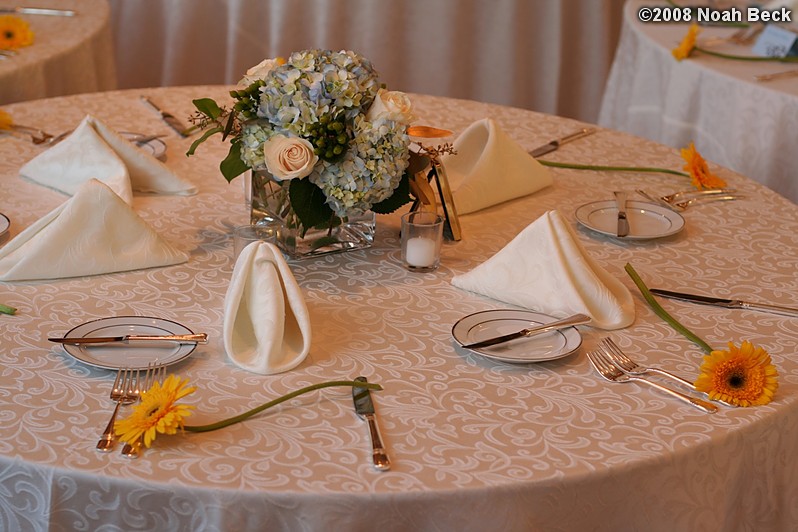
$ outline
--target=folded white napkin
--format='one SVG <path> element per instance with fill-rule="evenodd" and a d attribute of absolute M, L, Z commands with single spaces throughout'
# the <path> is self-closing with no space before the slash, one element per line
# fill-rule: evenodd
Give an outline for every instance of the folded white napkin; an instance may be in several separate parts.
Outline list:
<path fill-rule="evenodd" d="M 635 318 L 634 302 L 628 289 L 593 260 L 579 242 L 575 234 L 558 211 L 549 211 L 527 227 L 501 250 L 489 259 L 469 272 L 454 277 L 451 282 L 455 286 L 505 302 L 559 317 L 582 313 L 592 317 L 590 325 L 603 329 L 617 329 L 630 325 Z"/>
<path fill-rule="evenodd" d="M 237 259 L 225 299 L 223 328 L 224 346 L 228 356 L 239 366 L 252 372 L 269 375 L 290 370 L 302 362 L 307 355 L 311 345 L 311 330 L 308 310 L 300 289 L 288 265 L 277 247 L 268 242 L 255 242 L 246 246 Z"/>
<path fill-rule="evenodd" d="M 132 202 L 132 190 L 148 193 L 183 195 L 194 195 L 197 191 L 195 186 L 177 175 L 163 163 L 124 138 L 94 117 L 87 115 L 76 129 L 66 138 L 25 164 L 20 170 L 20 175 L 35 182 L 72 196 L 84 182 L 93 178 L 104 182 L 128 204 Z"/>
<path fill-rule="evenodd" d="M 473 123 L 454 141 L 455 155 L 444 155 L 441 160 L 449 180 L 457 213 L 465 214 L 477 211 L 499 203 L 530 194 L 552 184 L 552 178 L 548 169 L 539 163 L 498 126 L 494 120 L 487 118 Z"/>
<path fill-rule="evenodd" d="M 163 239 L 116 194 L 107 185 L 93 179 L 83 184 L 71 198 L 27 228 L 0 249 L 0 281 L 11 281 L 65 278 L 171 265 L 188 261 L 188 255 Z"/>

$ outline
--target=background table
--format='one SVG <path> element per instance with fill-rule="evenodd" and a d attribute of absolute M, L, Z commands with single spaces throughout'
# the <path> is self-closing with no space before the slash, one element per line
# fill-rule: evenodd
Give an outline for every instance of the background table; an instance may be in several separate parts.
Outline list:
<path fill-rule="evenodd" d="M 546 210 L 559 209 L 591 255 L 634 293 L 637 317 L 633 326 L 609 333 L 632 357 L 695 378 L 702 353 L 653 314 L 622 269 L 630 261 L 649 284 L 795 305 L 798 264 L 798 207 L 760 184 L 721 168 L 715 170 L 750 199 L 689 208 L 684 231 L 662 240 L 621 242 L 576 227 L 576 206 L 611 196 L 610 190 L 642 188 L 662 192 L 685 188 L 687 179 L 671 176 L 554 170 L 554 185 L 531 196 L 462 217 L 463 241 L 444 245 L 441 269 L 424 275 L 401 268 L 397 214 L 380 218 L 374 248 L 291 264 L 309 308 L 314 337 L 309 357 L 293 371 L 268 377 L 248 373 L 231 364 L 222 347 L 223 300 L 233 267 L 230 227 L 247 221 L 241 180 L 228 184 L 217 171 L 227 146 L 210 141 L 193 158 L 183 157 L 191 141 L 179 138 L 137 99 L 143 91 L 179 117 L 189 115 L 193 97 L 225 97 L 226 87 L 187 87 L 73 96 L 3 108 L 19 120 L 57 132 L 75 126 L 87 112 L 122 130 L 166 134 L 168 166 L 199 185 L 194 197 L 135 196 L 133 208 L 163 236 L 191 254 L 188 263 L 171 267 L 56 281 L 0 284 L 0 301 L 19 308 L 16 316 L 0 316 L 0 410 L 3 424 L 0 453 L 0 527 L 7 530 L 118 529 L 219 530 L 646 530 L 657 531 L 792 530 L 798 519 L 798 360 L 795 355 L 798 321 L 784 316 L 663 301 L 663 305 L 713 346 L 749 339 L 767 348 L 782 375 L 775 402 L 749 410 L 725 408 L 711 416 L 646 388 L 602 382 L 584 357 L 608 333 L 581 326 L 584 344 L 573 356 L 526 366 L 494 362 L 455 346 L 450 327 L 470 313 L 507 305 L 453 288 L 451 278 L 482 263 Z M 137 462 L 95 452 L 94 446 L 110 415 L 112 372 L 85 366 L 46 340 L 88 320 L 117 315 L 143 315 L 175 320 L 210 335 L 211 342 L 171 369 L 199 386 L 188 402 L 197 406 L 193 425 L 223 419 L 304 385 L 363 374 L 386 389 L 373 395 L 394 466 L 388 473 L 372 470 L 366 425 L 354 414 L 349 390 L 333 389 L 302 397 L 222 431 L 159 437 Z M 574 130 L 580 123 L 519 109 L 425 96 L 413 96 L 420 122 L 460 130 L 489 115 L 527 149 Z M 17 169 L 43 149 L 14 137 L 0 139 L 0 211 L 11 217 L 14 236 L 64 200 L 64 196 L 18 178 Z M 682 163 L 675 149 L 603 129 L 550 155 L 554 161 L 676 167 Z"/>
<path fill-rule="evenodd" d="M 293 51 L 312 47 L 355 50 L 371 60 L 390 89 L 500 103 L 595 122 L 620 30 L 623 0 L 493 0 L 404 0 L 400 2 L 361 0 L 136 0 L 111 0 L 120 88 L 238 82 L 246 70 L 268 57 L 287 56 Z"/>
<path fill-rule="evenodd" d="M 113 89 L 117 86 L 110 21 L 110 12 L 107 0 L 0 0 L 1 7 L 29 6 L 76 10 L 78 14 L 72 17 L 33 15 L 17 15 L 29 22 L 34 34 L 34 42 L 30 46 L 20 49 L 17 55 L 0 61 L 0 104 L 64 95 Z"/>
<path fill-rule="evenodd" d="M 674 147 L 686 147 L 692 140 L 703 156 L 764 184 L 795 202 L 798 202 L 798 181 L 795 155 L 798 151 L 798 137 L 794 132 L 798 120 L 798 78 L 785 78 L 768 82 L 755 82 L 752 76 L 788 70 L 797 66 L 777 63 L 756 63 L 730 60 L 698 54 L 679 63 L 671 56 L 671 49 L 677 46 L 687 32 L 687 24 L 643 24 L 636 17 L 641 5 L 663 5 L 655 0 L 631 0 L 626 4 L 620 43 L 607 83 L 598 120 L 601 125 L 635 134 Z M 752 55 L 750 47 L 725 43 L 712 43 L 712 39 L 732 36 L 736 28 L 704 27 L 699 35 L 699 43 L 708 42 L 710 50 L 739 55 Z"/>

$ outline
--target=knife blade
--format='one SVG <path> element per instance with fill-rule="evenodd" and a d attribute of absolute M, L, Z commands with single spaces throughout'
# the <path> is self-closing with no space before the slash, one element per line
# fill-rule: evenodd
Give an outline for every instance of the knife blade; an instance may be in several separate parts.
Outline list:
<path fill-rule="evenodd" d="M 491 346 L 518 338 L 535 336 L 540 334 L 589 322 L 592 318 L 583 314 L 575 314 L 575 315 L 559 320 L 545 324 L 523 329 L 519 331 L 469 344 L 461 346 L 470 349 L 474 349 Z"/>
<path fill-rule="evenodd" d="M 596 132 L 596 128 L 583 128 L 562 138 L 551 141 L 528 152 L 532 157 L 539 157 L 556 150 L 562 145 L 576 140 L 583 137 L 587 136 Z"/>
<path fill-rule="evenodd" d="M 171 335 L 131 335 L 99 337 L 80 337 L 48 338 L 49 341 L 58 343 L 74 345 L 89 344 L 112 343 L 125 343 L 141 341 L 171 341 L 203 344 L 207 343 L 207 333 L 199 333 L 197 334 Z"/>
<path fill-rule="evenodd" d="M 372 445 L 372 458 L 373 466 L 380 471 L 384 471 L 390 469 L 391 463 L 381 438 L 376 420 L 376 414 L 373 402 L 368 388 L 360 388 L 356 386 L 352 390 L 353 400 L 356 413 L 367 421 L 369 428 L 370 438 Z M 368 382 L 365 376 L 360 376 L 355 379 L 356 382 Z"/>
<path fill-rule="evenodd" d="M 627 193 L 622 191 L 613 192 L 618 210 L 616 235 L 619 237 L 624 237 L 628 235 L 630 230 L 626 212 Z"/>
<path fill-rule="evenodd" d="M 141 100 L 157 112 L 161 117 L 163 121 L 182 137 L 186 138 L 190 135 L 186 134 L 187 128 L 173 115 L 160 109 L 151 99 L 145 96 L 141 96 Z"/>
<path fill-rule="evenodd" d="M 717 306 L 725 308 L 734 308 L 764 311 L 798 317 L 798 308 L 747 301 L 736 299 L 724 299 L 701 295 L 671 291 L 662 289 L 653 288 L 649 291 L 654 294 L 673 299 L 702 304 Z"/>
<path fill-rule="evenodd" d="M 0 13 L 12 13 L 21 14 L 38 15 L 61 16 L 65 16 L 69 17 L 74 16 L 77 14 L 74 10 L 67 10 L 43 8 L 25 7 L 0 7 Z"/>

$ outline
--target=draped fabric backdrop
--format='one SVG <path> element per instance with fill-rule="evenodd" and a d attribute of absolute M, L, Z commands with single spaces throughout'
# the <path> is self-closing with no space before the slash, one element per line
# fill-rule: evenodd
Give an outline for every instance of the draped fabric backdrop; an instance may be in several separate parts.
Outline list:
<path fill-rule="evenodd" d="M 176 0 L 111 0 L 120 88 L 237 83 L 246 69 L 268 57 L 283 56 L 305 48 L 352 49 L 371 60 L 390 89 L 503 104 L 595 122 L 620 31 L 623 0 Z"/>

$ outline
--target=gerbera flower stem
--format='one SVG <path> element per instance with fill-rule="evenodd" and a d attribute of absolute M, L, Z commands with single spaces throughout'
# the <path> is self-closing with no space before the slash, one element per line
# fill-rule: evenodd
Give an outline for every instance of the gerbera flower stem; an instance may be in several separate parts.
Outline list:
<path fill-rule="evenodd" d="M 708 55 L 726 59 L 747 61 L 760 62 L 776 62 L 789 63 L 798 62 L 798 57 L 793 56 L 789 57 L 749 56 L 744 56 L 712 51 L 707 49 L 696 46 L 694 50 Z"/>
<path fill-rule="evenodd" d="M 206 432 L 220 429 L 245 420 L 254 415 L 260 412 L 303 394 L 323 388 L 334 387 L 355 387 L 366 388 L 374 390 L 382 390 L 381 385 L 374 383 L 367 383 L 351 381 L 330 381 L 319 383 L 302 388 L 289 393 L 250 410 L 237 416 L 214 423 L 200 426 L 191 426 L 187 425 L 182 428 L 189 432 Z"/>
<path fill-rule="evenodd" d="M 567 163 L 548 161 L 539 159 L 536 161 L 545 166 L 560 168 L 601 171 L 624 171 L 650 173 L 662 173 L 686 177 L 690 177 L 690 175 L 684 172 L 668 169 L 652 167 L 607 166 Z"/>
<path fill-rule="evenodd" d="M 640 277 L 630 263 L 625 264 L 625 270 L 635 283 L 645 299 L 657 315 L 665 321 L 678 332 L 683 335 L 696 344 L 707 353 L 711 353 L 714 350 L 704 341 L 680 323 L 667 312 L 656 300 Z"/>

